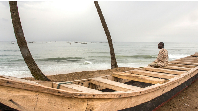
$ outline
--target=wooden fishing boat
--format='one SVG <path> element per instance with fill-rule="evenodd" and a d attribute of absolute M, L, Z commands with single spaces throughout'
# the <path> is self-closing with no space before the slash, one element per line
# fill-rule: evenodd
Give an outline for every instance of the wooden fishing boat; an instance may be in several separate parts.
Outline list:
<path fill-rule="evenodd" d="M 51 82 L 43 81 L 38 81 L 28 78 L 18 78 L 2 76 L 0 78 L 0 103 L 1 103 L 17 110 L 24 111 L 118 111 L 150 111 L 155 109 L 176 94 L 185 88 L 198 78 L 198 52 L 193 55 L 189 56 L 175 60 L 169 62 L 169 65 L 163 68 L 154 68 L 150 67 L 136 68 L 124 68 L 123 72 L 117 69 L 113 69 L 105 70 L 108 72 L 100 71 L 92 71 L 79 73 L 67 74 L 48 76 L 48 78 L 52 80 Z"/>

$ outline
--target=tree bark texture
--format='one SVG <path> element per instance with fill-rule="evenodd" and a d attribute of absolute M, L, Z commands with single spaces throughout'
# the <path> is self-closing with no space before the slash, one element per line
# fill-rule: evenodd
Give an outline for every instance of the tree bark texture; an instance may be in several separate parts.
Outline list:
<path fill-rule="evenodd" d="M 94 3 L 96 7 L 98 13 L 103 27 L 106 35 L 107 37 L 108 43 L 110 48 L 111 62 L 111 69 L 116 68 L 118 67 L 117 62 L 115 56 L 114 50 L 112 42 L 111 36 L 106 23 L 103 15 L 99 5 L 98 2 L 99 1 L 94 1 Z"/>
<path fill-rule="evenodd" d="M 18 12 L 17 1 L 9 1 L 11 15 L 12 21 L 13 26 L 15 35 L 17 40 L 18 45 L 20 49 L 22 55 L 24 59 L 24 60 L 28 67 L 31 72 L 32 76 L 37 80 L 50 81 L 42 72 L 37 65 L 34 60 L 28 48 L 27 43 L 25 39 L 21 24 L 19 14 Z"/>

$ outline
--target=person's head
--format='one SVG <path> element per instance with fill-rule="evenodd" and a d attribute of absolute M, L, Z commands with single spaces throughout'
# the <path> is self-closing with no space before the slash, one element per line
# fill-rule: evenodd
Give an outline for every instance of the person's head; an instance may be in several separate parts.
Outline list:
<path fill-rule="evenodd" d="M 161 42 L 158 44 L 158 49 L 160 49 L 164 48 L 164 44 L 165 43 Z"/>

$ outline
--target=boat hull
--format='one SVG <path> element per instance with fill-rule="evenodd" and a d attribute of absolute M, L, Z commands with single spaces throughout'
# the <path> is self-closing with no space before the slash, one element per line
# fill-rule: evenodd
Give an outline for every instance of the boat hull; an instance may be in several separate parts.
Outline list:
<path fill-rule="evenodd" d="M 145 111 L 149 110 L 150 111 L 154 109 L 164 102 L 171 98 L 172 97 L 177 93 L 188 86 L 195 80 L 198 78 L 198 73 L 197 75 L 198 70 L 197 70 L 187 76 L 182 78 L 180 81 L 172 83 L 172 84 L 165 87 L 162 87 L 157 90 L 144 94 L 136 96 L 124 98 L 93 98 L 95 99 L 89 98 L 75 98 L 63 97 L 58 95 L 54 95 L 40 92 L 28 91 L 28 90 L 12 88 L 13 87 L 0 86 L 1 92 L 0 99 L 1 97 L 0 102 L 15 109 L 25 111 L 47 111 L 45 110 L 53 111 L 57 110 L 72 111 L 105 111 L 117 111 L 115 110 L 124 111 L 136 111 L 140 110 L 140 111 L 144 110 Z"/>

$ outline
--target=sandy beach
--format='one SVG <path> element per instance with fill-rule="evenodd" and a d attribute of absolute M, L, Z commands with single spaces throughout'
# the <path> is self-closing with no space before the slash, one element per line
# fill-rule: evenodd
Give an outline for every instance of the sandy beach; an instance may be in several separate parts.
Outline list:
<path fill-rule="evenodd" d="M 186 88 L 176 96 L 162 106 L 157 110 L 155 111 L 198 111 L 198 80 L 195 81 L 195 82 L 190 85 L 190 86 Z"/>

